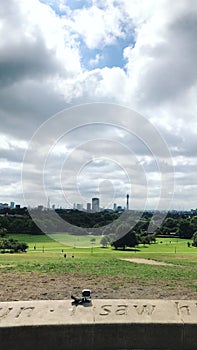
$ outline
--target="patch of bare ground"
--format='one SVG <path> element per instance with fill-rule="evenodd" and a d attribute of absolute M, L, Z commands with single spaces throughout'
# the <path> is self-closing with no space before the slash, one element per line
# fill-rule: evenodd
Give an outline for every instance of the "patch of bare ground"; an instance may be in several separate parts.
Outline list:
<path fill-rule="evenodd" d="M 197 293 L 194 289 L 185 287 L 182 281 L 177 281 L 174 283 L 171 281 L 164 281 L 160 280 L 139 282 L 128 277 L 127 278 L 119 276 L 101 277 L 64 274 L 59 275 L 51 274 L 40 274 L 36 272 L 25 272 L 21 273 L 16 271 L 3 271 L 2 269 L 0 276 L 0 301 L 29 300 L 55 300 L 70 299 L 71 293 L 80 297 L 82 288 L 90 288 L 92 291 L 92 299 L 100 298 L 107 299 L 107 298 L 116 299 L 120 298 L 127 299 L 197 299 Z"/>
<path fill-rule="evenodd" d="M 163 262 L 161 262 L 149 259 L 139 258 L 120 258 L 120 260 L 128 261 L 131 262 L 136 263 L 140 263 L 152 265 L 168 266 L 175 266 L 175 265 Z"/>

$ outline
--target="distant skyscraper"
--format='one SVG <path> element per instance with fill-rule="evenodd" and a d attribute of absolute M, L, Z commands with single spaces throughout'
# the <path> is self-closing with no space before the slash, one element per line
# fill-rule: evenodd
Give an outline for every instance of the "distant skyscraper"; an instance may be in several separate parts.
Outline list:
<path fill-rule="evenodd" d="M 82 211 L 83 209 L 83 205 L 79 203 L 77 203 L 77 210 Z"/>
<path fill-rule="evenodd" d="M 87 211 L 90 212 L 91 210 L 91 203 L 87 203 Z"/>
<path fill-rule="evenodd" d="M 114 211 L 118 210 L 117 209 L 117 205 L 118 204 L 114 203 L 113 208 Z"/>
<path fill-rule="evenodd" d="M 14 209 L 15 203 L 14 202 L 10 202 L 10 209 Z"/>
<path fill-rule="evenodd" d="M 50 209 L 50 198 L 48 198 L 47 203 L 47 209 Z"/>
<path fill-rule="evenodd" d="M 92 198 L 92 211 L 95 212 L 99 212 L 99 198 Z"/>
<path fill-rule="evenodd" d="M 129 208 L 129 194 L 127 194 L 126 198 L 127 198 L 126 205 L 126 209 L 128 212 Z"/>

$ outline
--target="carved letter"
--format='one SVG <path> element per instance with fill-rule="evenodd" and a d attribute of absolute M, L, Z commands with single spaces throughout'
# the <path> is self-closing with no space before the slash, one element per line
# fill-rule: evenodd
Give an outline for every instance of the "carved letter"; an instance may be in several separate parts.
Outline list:
<path fill-rule="evenodd" d="M 36 308 L 34 307 L 21 307 L 17 314 L 16 314 L 15 318 L 19 318 L 21 314 L 25 311 L 28 311 L 26 313 L 27 317 L 30 317 L 32 313 L 32 311 Z"/>
<path fill-rule="evenodd" d="M 115 313 L 117 314 L 115 315 L 127 315 L 127 311 L 128 305 L 118 305 L 118 307 Z"/>
<path fill-rule="evenodd" d="M 179 302 L 175 302 L 176 307 L 177 311 L 177 315 L 183 315 L 181 314 L 186 315 L 190 315 L 190 307 L 188 305 L 184 305 L 180 306 Z"/>
<path fill-rule="evenodd" d="M 13 308 L 14 307 L 9 307 L 11 308 L 6 308 L 5 311 L 0 314 L 0 319 L 2 319 L 8 315 Z M 0 311 L 4 309 L 2 308 L 0 308 Z"/>
<path fill-rule="evenodd" d="M 77 307 L 75 304 L 70 310 L 70 315 L 73 316 L 75 315 L 77 308 Z"/>
<path fill-rule="evenodd" d="M 148 315 L 152 315 L 154 311 L 156 306 L 155 305 L 147 304 L 148 305 L 143 305 L 141 306 L 137 305 L 133 305 L 133 306 L 136 310 L 139 316 L 140 315 L 144 314 L 144 313 Z"/>
<path fill-rule="evenodd" d="M 112 305 L 102 305 L 101 308 L 104 312 L 101 312 L 100 315 L 102 316 L 106 316 L 110 314 L 111 312 L 110 307 L 111 309 Z"/>

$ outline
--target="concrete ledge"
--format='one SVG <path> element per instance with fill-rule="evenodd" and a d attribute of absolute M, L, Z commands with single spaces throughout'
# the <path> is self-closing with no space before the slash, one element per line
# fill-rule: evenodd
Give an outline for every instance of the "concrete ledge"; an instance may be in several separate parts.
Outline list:
<path fill-rule="evenodd" d="M 180 350 L 197 350 L 197 301 L 192 301 L 176 300 L 172 301 L 162 300 L 130 300 L 93 300 L 92 305 L 86 305 L 72 306 L 71 301 L 34 301 L 4 302 L 0 303 L 0 349 L 18 350 L 19 349 L 37 350 L 90 349 L 101 350 L 109 349 Z"/>

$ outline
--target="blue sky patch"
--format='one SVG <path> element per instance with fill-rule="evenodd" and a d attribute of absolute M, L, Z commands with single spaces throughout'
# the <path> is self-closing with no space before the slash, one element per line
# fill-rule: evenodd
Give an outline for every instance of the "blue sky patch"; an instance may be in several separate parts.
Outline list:
<path fill-rule="evenodd" d="M 124 35 L 124 38 L 114 38 L 114 43 L 107 45 L 99 45 L 99 47 L 95 49 L 89 49 L 80 35 L 78 39 L 81 56 L 81 61 L 82 65 L 85 69 L 90 70 L 97 68 L 101 69 L 105 67 L 111 68 L 116 67 L 124 68 L 126 62 L 123 56 L 123 52 L 126 47 L 130 46 L 134 46 L 135 42 L 134 27 L 132 22 L 126 21 L 126 23 L 121 23 L 121 31 Z M 92 2 L 91 0 L 68 0 L 64 3 L 72 10 L 80 9 L 82 8 L 91 6 Z M 66 13 L 61 12 L 59 8 L 59 2 L 56 0 L 40 0 L 40 2 L 47 4 L 55 11 L 57 15 L 61 16 Z"/>
<path fill-rule="evenodd" d="M 82 65 L 87 69 L 100 68 L 109 67 L 107 68 L 117 67 L 124 68 L 126 62 L 123 56 L 123 52 L 126 47 L 130 46 L 134 46 L 135 42 L 133 36 L 129 37 L 125 38 L 127 39 L 117 39 L 115 43 L 104 47 L 101 49 L 88 49 L 84 42 L 81 42 L 80 48 L 82 59 Z M 100 58 L 97 63 L 96 57 L 100 57 Z"/>
<path fill-rule="evenodd" d="M 45 4 L 51 7 L 52 9 L 53 10 L 54 10 L 56 14 L 61 15 L 61 11 L 60 11 L 58 2 L 55 0 L 39 0 L 41 4 L 42 3 Z"/>
<path fill-rule="evenodd" d="M 85 7 L 89 7 L 92 2 L 89 0 L 67 0 L 66 2 L 65 0 L 65 5 L 69 7 L 72 11 L 74 10 L 81 9 Z M 42 3 L 46 4 L 52 8 L 55 12 L 56 14 L 61 16 L 62 15 L 64 14 L 64 11 L 61 11 L 59 7 L 59 4 L 57 0 L 38 0 Z"/>
<path fill-rule="evenodd" d="M 87 8 L 88 7 L 91 5 L 92 1 L 88 0 L 67 0 L 66 3 L 67 7 L 68 5 L 71 10 L 81 9 L 85 7 Z"/>

